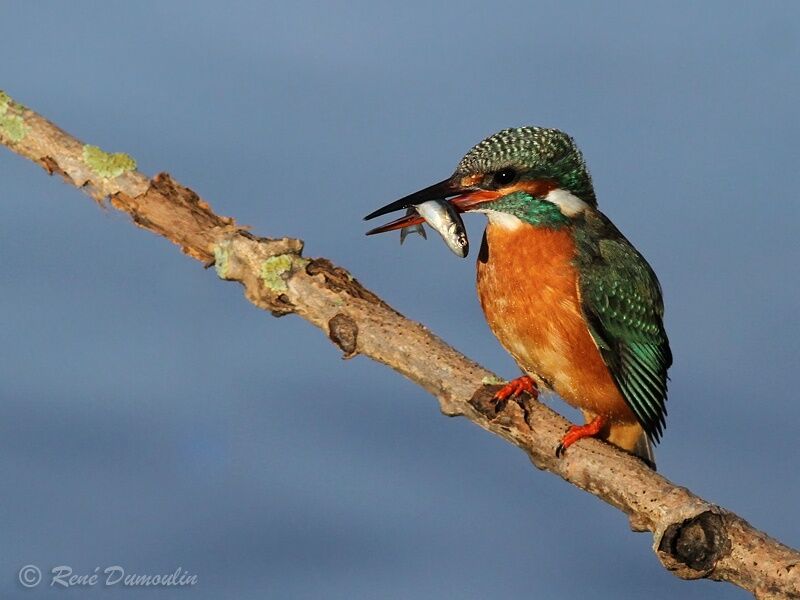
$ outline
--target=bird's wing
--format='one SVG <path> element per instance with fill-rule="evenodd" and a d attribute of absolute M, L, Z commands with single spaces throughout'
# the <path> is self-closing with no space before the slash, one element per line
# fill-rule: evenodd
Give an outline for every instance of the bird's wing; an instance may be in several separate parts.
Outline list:
<path fill-rule="evenodd" d="M 584 223 L 575 229 L 575 236 L 578 247 L 579 287 L 582 309 L 591 333 L 612 376 L 622 395 L 648 436 L 654 441 L 658 441 L 665 425 L 667 385 L 667 370 L 673 361 L 663 324 L 663 303 L 660 285 L 654 273 L 646 261 L 605 216 L 596 211 L 587 211 Z"/>

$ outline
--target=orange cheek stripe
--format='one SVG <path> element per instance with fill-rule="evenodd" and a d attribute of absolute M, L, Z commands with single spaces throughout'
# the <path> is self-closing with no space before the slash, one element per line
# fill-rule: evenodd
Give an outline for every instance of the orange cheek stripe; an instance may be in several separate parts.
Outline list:
<path fill-rule="evenodd" d="M 462 187 L 470 187 L 475 186 L 482 182 L 483 178 L 484 178 L 484 174 L 475 174 L 466 176 L 461 179 L 460 183 Z"/>
<path fill-rule="evenodd" d="M 522 191 L 534 197 L 543 198 L 550 192 L 560 186 L 557 183 L 548 179 L 531 180 L 523 181 L 500 190 L 503 195 L 507 195 L 518 191 Z"/>
<path fill-rule="evenodd" d="M 550 179 L 537 179 L 535 180 L 527 180 L 496 190 L 487 190 L 481 189 L 463 194 L 450 200 L 460 210 L 465 211 L 478 204 L 499 199 L 504 196 L 520 191 L 524 192 L 534 197 L 543 198 L 550 192 L 560 186 Z M 484 174 L 477 174 L 462 178 L 461 185 L 467 187 L 478 185 L 484 178 Z"/>

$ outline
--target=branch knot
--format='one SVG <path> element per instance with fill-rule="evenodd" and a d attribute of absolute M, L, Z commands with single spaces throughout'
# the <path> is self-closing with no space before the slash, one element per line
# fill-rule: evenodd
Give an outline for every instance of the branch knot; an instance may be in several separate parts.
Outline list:
<path fill-rule="evenodd" d="M 683 579 L 694 579 L 706 577 L 713 571 L 719 559 L 730 552 L 730 541 L 727 535 L 724 519 L 715 509 L 710 509 L 681 522 L 670 524 L 664 532 L 658 546 L 658 551 L 664 565 Z"/>

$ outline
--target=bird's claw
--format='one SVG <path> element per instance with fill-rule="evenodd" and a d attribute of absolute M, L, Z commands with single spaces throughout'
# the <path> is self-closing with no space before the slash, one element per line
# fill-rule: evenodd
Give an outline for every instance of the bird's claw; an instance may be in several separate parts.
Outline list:
<path fill-rule="evenodd" d="M 567 448 L 579 440 L 588 437 L 593 437 L 597 436 L 605 425 L 605 420 L 602 416 L 597 416 L 590 422 L 584 425 L 572 425 L 557 446 L 555 452 L 556 457 L 560 458 L 563 457 Z"/>
<path fill-rule="evenodd" d="M 516 398 L 524 392 L 530 394 L 534 399 L 538 398 L 538 389 L 534 380 L 529 376 L 525 375 L 512 380 L 507 383 L 495 393 L 492 399 L 498 406 L 504 405 L 507 400 Z"/>

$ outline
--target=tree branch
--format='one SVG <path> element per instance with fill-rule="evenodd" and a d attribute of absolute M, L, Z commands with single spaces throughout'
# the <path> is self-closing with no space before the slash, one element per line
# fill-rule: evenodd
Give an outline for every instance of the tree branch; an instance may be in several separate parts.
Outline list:
<path fill-rule="evenodd" d="M 758 598 L 800 598 L 800 553 L 767 536 L 730 511 L 710 503 L 648 469 L 641 461 L 597 440 L 580 441 L 560 460 L 553 451 L 569 424 L 549 408 L 529 398 L 519 403 L 511 402 L 498 413 L 489 401 L 499 381 L 494 375 L 443 342 L 420 324 L 405 318 L 343 270 L 324 258 L 308 259 L 302 256 L 302 241 L 288 238 L 274 239 L 255 237 L 230 218 L 216 215 L 202 198 L 164 173 L 151 179 L 136 170 L 134 160 L 123 154 L 110 154 L 81 142 L 0 91 L 0 141 L 15 152 L 41 165 L 50 174 L 56 173 L 94 198 L 130 215 L 135 224 L 175 242 L 188 256 L 215 268 L 220 278 L 242 283 L 248 301 L 276 315 L 295 313 L 321 329 L 342 351 L 347 359 L 359 353 L 391 367 L 437 397 L 443 414 L 464 417 L 522 449 L 539 469 L 548 470 L 628 514 L 632 529 L 654 533 L 653 549 L 664 567 L 685 579 L 705 578 L 728 581 L 753 593 Z"/>

